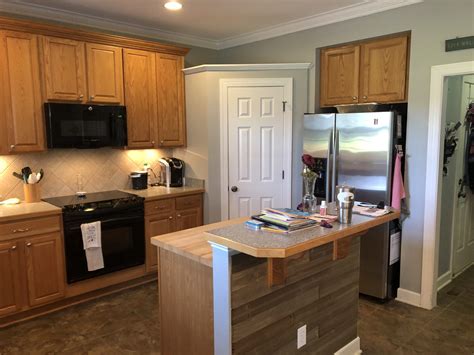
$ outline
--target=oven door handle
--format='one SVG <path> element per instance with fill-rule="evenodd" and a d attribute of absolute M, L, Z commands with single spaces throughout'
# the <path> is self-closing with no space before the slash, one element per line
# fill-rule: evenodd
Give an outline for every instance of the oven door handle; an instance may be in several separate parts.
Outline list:
<path fill-rule="evenodd" d="M 137 216 L 135 217 L 117 218 L 113 218 L 101 221 L 100 220 L 101 224 L 104 224 L 116 222 L 128 222 L 135 221 L 140 219 L 144 221 L 144 217 L 142 216 Z M 66 228 L 70 231 L 72 231 L 79 230 L 82 223 L 80 225 L 76 225 L 72 227 Z M 83 222 L 86 223 L 94 223 L 92 222 Z"/>

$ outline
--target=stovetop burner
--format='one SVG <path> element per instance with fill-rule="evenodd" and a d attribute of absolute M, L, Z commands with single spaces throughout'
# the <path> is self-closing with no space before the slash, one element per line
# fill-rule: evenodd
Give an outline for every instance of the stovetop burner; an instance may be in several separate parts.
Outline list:
<path fill-rule="evenodd" d="M 143 204 L 144 199 L 136 195 L 116 190 L 109 191 L 87 194 L 82 197 L 74 195 L 48 198 L 42 200 L 63 209 L 63 212 L 91 212 L 100 210 L 120 208 L 122 207 Z"/>

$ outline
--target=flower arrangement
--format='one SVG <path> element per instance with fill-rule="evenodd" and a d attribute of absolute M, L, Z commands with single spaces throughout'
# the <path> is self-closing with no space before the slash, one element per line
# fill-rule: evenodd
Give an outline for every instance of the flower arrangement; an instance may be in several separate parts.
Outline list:
<path fill-rule="evenodd" d="M 303 154 L 302 157 L 302 161 L 304 165 L 302 176 L 305 178 L 319 178 L 321 174 L 320 171 L 320 167 L 315 158 L 308 154 Z"/>

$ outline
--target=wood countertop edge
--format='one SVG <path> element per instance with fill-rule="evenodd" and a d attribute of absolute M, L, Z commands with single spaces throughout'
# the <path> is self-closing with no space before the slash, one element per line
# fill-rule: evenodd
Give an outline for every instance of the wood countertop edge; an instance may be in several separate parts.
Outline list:
<path fill-rule="evenodd" d="M 351 226 L 343 230 L 337 231 L 331 234 L 317 238 L 286 248 L 257 248 L 244 244 L 230 240 L 226 238 L 208 232 L 204 232 L 207 239 L 212 242 L 252 256 L 260 258 L 286 258 L 311 249 L 354 235 L 361 234 L 369 229 L 396 219 L 400 217 L 400 212 L 397 211 L 368 221 L 357 225 Z"/>
<path fill-rule="evenodd" d="M 150 196 L 144 197 L 146 203 L 147 202 L 159 200 L 178 197 L 181 197 L 205 193 L 205 189 L 200 188 L 196 188 L 196 190 L 189 191 L 173 192 L 166 193 L 162 194 L 158 194 L 155 196 Z M 139 192 L 133 192 L 133 190 L 121 190 L 123 191 L 134 194 L 140 197 L 141 197 Z"/>
<path fill-rule="evenodd" d="M 57 210 L 42 211 L 34 212 L 28 212 L 7 216 L 0 216 L 0 223 L 4 223 L 13 222 L 19 221 L 27 219 L 43 217 L 58 215 L 62 215 L 62 211 L 59 207 Z"/>

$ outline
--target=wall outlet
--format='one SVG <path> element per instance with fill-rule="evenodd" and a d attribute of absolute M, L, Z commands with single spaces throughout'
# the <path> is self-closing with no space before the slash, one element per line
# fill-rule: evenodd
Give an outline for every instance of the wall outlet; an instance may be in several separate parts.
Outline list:
<path fill-rule="evenodd" d="M 297 349 L 299 349 L 304 346 L 306 345 L 306 334 L 307 326 L 305 325 L 297 329 Z"/>

